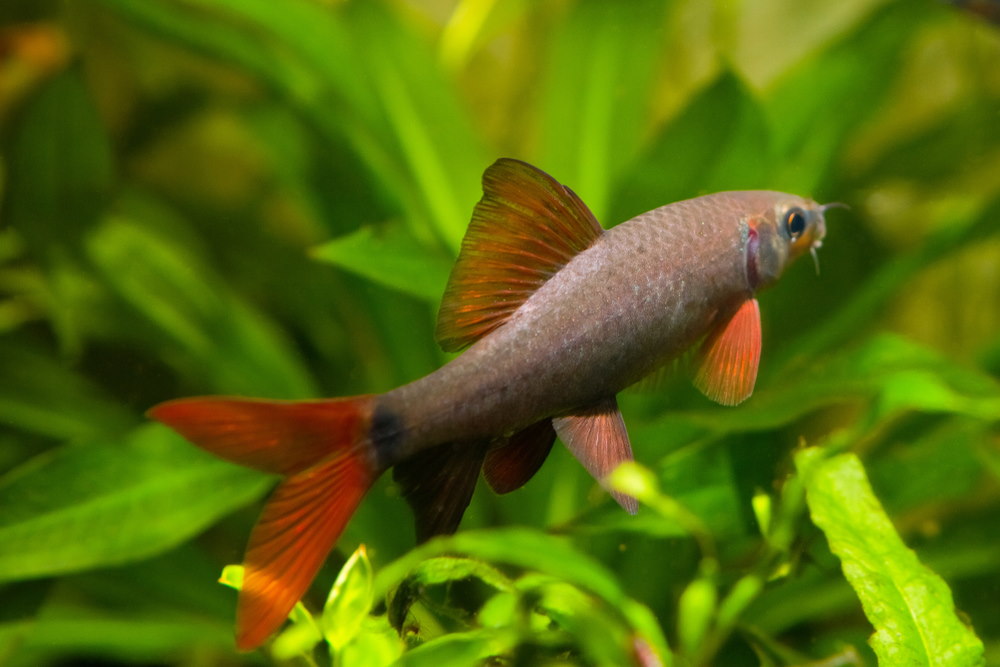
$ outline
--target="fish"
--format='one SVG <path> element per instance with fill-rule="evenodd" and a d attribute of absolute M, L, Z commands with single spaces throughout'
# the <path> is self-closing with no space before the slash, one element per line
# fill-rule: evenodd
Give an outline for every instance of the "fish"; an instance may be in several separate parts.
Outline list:
<path fill-rule="evenodd" d="M 218 396 L 176 399 L 155 406 L 147 413 L 199 447 L 229 461 L 283 477 L 252 530 L 244 559 L 245 574 L 237 605 L 236 645 L 252 651 L 276 631 L 310 584 L 369 488 L 388 469 L 414 513 L 417 541 L 456 531 L 481 474 L 494 492 L 505 494 L 524 486 L 541 467 L 558 437 L 600 485 L 618 464 L 632 459 L 632 449 L 616 394 L 694 349 L 694 386 L 720 405 L 738 405 L 754 391 L 761 350 L 761 321 L 756 292 L 775 283 L 792 260 L 819 247 L 826 233 L 824 207 L 809 199 L 774 191 L 721 192 L 662 206 L 605 230 L 575 192 L 539 169 L 516 159 L 500 158 L 483 172 L 483 189 L 446 286 L 434 333 L 444 351 L 461 353 L 434 372 L 385 393 L 309 401 L 284 401 Z M 611 497 L 629 513 L 637 512 L 636 499 L 608 487 Z"/>

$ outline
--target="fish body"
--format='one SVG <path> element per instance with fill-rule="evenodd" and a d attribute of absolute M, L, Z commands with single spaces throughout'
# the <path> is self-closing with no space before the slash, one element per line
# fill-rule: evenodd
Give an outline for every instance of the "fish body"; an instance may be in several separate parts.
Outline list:
<path fill-rule="evenodd" d="M 407 428 L 399 454 L 404 457 L 431 444 L 505 433 L 617 394 L 666 362 L 682 354 L 720 322 L 724 323 L 760 287 L 749 282 L 746 257 L 749 232 L 745 211 L 773 208 L 776 202 L 806 202 L 777 192 L 725 192 L 660 207 L 612 228 L 543 284 L 505 323 L 440 370 L 379 397 L 379 405 L 399 416 Z"/>
<path fill-rule="evenodd" d="M 600 483 L 618 463 L 631 459 L 631 447 L 615 396 L 620 391 L 700 343 L 695 385 L 719 403 L 736 404 L 752 393 L 762 340 L 755 291 L 774 283 L 791 260 L 819 246 L 825 233 L 824 207 L 795 195 L 766 191 L 724 192 L 662 206 L 605 231 L 572 191 L 527 163 L 501 158 L 484 173 L 484 194 L 477 206 L 442 303 L 436 334 L 445 350 L 464 352 L 434 373 L 381 395 L 303 402 L 211 397 L 171 401 L 152 408 L 150 415 L 174 428 L 194 443 L 228 460 L 285 476 L 251 534 L 237 616 L 237 646 L 247 650 L 260 644 L 274 631 L 306 589 L 370 485 L 389 468 L 415 513 L 418 540 L 456 530 L 481 472 L 493 490 L 504 494 L 525 484 L 543 463 L 557 436 Z M 636 511 L 636 500 L 612 490 L 611 494 L 628 512 Z"/>

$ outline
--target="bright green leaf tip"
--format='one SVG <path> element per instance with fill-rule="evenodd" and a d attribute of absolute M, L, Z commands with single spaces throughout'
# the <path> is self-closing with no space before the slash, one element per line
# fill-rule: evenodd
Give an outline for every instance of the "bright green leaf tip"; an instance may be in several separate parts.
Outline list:
<path fill-rule="evenodd" d="M 608 477 L 608 483 L 616 490 L 630 495 L 645 503 L 656 497 L 659 493 L 657 481 L 654 474 L 646 468 L 632 461 L 627 461 L 616 467 Z"/>
<path fill-rule="evenodd" d="M 330 592 L 324 607 L 322 618 L 323 633 L 333 652 L 338 652 L 356 637 L 369 613 L 374 598 L 373 583 L 373 569 L 363 543 L 352 554 L 342 568 Z"/>
<path fill-rule="evenodd" d="M 685 589 L 679 600 L 678 625 L 677 633 L 682 647 L 689 656 L 695 655 L 702 644 L 709 630 L 716 610 L 717 594 L 715 585 L 711 580 L 704 578 L 698 578 L 690 583 Z"/>
<path fill-rule="evenodd" d="M 218 581 L 222 584 L 237 590 L 241 589 L 243 584 L 244 568 L 242 565 L 226 565 L 223 570 Z"/>
<path fill-rule="evenodd" d="M 831 549 L 841 560 L 845 577 L 854 589 L 875 632 L 869 640 L 882 665 L 984 665 L 982 642 L 957 615 L 950 590 L 942 579 L 919 562 L 915 553 L 905 546 L 873 492 L 861 462 L 854 454 L 842 454 L 828 458 L 824 449 L 807 447 L 796 455 L 796 466 L 804 482 L 809 510 L 814 523 L 825 533 Z"/>

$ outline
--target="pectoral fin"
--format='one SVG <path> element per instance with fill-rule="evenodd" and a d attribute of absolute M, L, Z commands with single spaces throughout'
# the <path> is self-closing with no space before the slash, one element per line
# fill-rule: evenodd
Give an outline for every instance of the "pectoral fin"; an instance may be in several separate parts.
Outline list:
<path fill-rule="evenodd" d="M 737 405 L 751 395 L 756 381 L 761 349 L 761 326 L 759 306 L 756 299 L 748 299 L 726 324 L 708 336 L 701 347 L 694 383 L 697 388 L 709 398 L 723 405 Z"/>
<path fill-rule="evenodd" d="M 611 397 L 574 414 L 553 419 L 553 425 L 560 438 L 594 478 L 606 488 L 606 476 L 620 463 L 632 460 L 632 452 L 624 422 L 615 398 Z M 632 497 L 609 489 L 609 493 L 630 514 L 637 513 L 637 501 Z"/>

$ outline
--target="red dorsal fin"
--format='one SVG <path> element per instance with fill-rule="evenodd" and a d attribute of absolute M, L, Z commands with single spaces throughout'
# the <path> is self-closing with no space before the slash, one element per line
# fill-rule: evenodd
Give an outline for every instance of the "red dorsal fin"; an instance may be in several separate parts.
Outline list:
<path fill-rule="evenodd" d="M 474 209 L 471 222 L 464 239 L 459 257 L 453 269 L 443 298 L 436 329 L 436 338 L 445 351 L 457 351 L 469 345 L 504 323 L 530 295 L 577 254 L 591 245 L 603 231 L 591 212 L 571 190 L 536 168 L 518 160 L 504 158 L 497 161 L 486 170 L 483 177 L 483 196 Z"/>
<path fill-rule="evenodd" d="M 607 475 L 621 463 L 633 460 L 631 448 L 623 418 L 618 408 L 616 399 L 612 397 L 571 415 L 553 419 L 553 425 L 560 438 L 575 456 L 598 482 L 605 486 Z M 637 502 L 633 497 L 609 490 L 614 499 L 630 514 L 637 513 Z"/>
<path fill-rule="evenodd" d="M 547 419 L 536 423 L 514 434 L 509 438 L 488 451 L 482 468 L 484 477 L 492 490 L 499 494 L 509 493 L 523 486 L 541 467 L 550 451 L 556 436 L 550 420 Z"/>
<path fill-rule="evenodd" d="M 694 381 L 695 386 L 709 398 L 723 405 L 737 405 L 751 395 L 756 381 L 761 347 L 761 327 L 759 306 L 756 299 L 748 299 L 727 323 L 709 335 L 702 345 Z"/>

